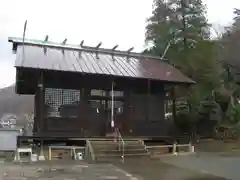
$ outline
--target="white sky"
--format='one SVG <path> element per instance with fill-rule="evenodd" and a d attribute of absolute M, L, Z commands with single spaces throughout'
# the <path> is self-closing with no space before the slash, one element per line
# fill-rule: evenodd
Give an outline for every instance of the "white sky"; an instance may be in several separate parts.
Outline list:
<path fill-rule="evenodd" d="M 28 19 L 26 38 L 44 39 L 45 35 L 48 34 L 51 41 L 62 42 L 64 38 L 68 38 L 68 43 L 79 44 L 84 38 L 86 45 L 96 45 L 99 41 L 103 42 L 103 47 L 110 48 L 119 43 L 119 49 L 124 50 L 134 46 L 136 51 L 141 51 L 144 47 L 145 24 L 146 18 L 151 15 L 153 0 L 66 0 L 9 0 L 1 3 L 0 8 L 0 88 L 8 86 L 15 82 L 14 56 L 11 51 L 11 44 L 6 41 L 9 36 L 22 37 L 24 21 Z M 233 8 L 240 8 L 240 0 L 204 0 L 208 8 L 208 18 L 211 23 L 225 25 L 231 23 L 233 15 Z"/>

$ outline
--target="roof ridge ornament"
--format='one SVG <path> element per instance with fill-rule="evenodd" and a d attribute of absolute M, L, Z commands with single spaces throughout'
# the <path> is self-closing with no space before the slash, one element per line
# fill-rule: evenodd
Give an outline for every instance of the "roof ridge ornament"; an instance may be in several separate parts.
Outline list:
<path fill-rule="evenodd" d="M 159 56 L 154 56 L 136 52 L 132 52 L 132 50 L 135 48 L 131 48 L 126 51 L 118 50 L 116 50 L 118 46 L 117 45 L 112 48 L 106 49 L 108 48 L 93 47 L 84 45 L 84 41 L 83 39 L 79 45 L 74 45 L 66 44 L 67 40 L 66 38 L 62 43 L 56 43 L 48 41 L 44 42 L 42 39 L 41 41 L 32 39 L 25 39 L 24 43 L 22 38 L 13 37 L 9 37 L 8 40 L 8 41 L 13 43 L 13 51 L 16 51 L 18 45 L 24 45 L 37 46 L 49 48 L 54 48 L 66 50 L 79 51 L 83 51 L 95 53 L 99 54 L 100 53 L 109 54 L 113 56 L 124 56 L 129 58 L 133 57 L 140 58 L 147 58 L 161 60 L 161 59 L 166 60 L 168 60 L 164 58 Z"/>
<path fill-rule="evenodd" d="M 127 52 L 127 60 L 129 60 L 131 51 L 135 48 L 133 47 L 132 47 L 128 49 Z"/>
<path fill-rule="evenodd" d="M 98 43 L 99 44 L 95 47 L 96 49 L 96 58 L 99 59 L 99 53 L 98 55 L 99 51 L 99 48 L 102 44 L 102 42 Z"/>
<path fill-rule="evenodd" d="M 44 41 L 45 42 L 47 42 L 49 38 L 48 34 L 47 36 L 46 34 Z"/>
<path fill-rule="evenodd" d="M 43 46 L 43 50 L 45 55 L 47 54 L 47 47 L 45 46 Z M 48 42 L 49 37 L 50 36 L 46 35 L 44 41 L 44 43 Z"/>
<path fill-rule="evenodd" d="M 65 45 L 66 45 L 67 39 L 66 37 L 62 43 L 60 44 Z"/>
<path fill-rule="evenodd" d="M 84 41 L 83 39 L 80 44 L 80 47 L 83 47 Z"/>
<path fill-rule="evenodd" d="M 112 49 L 112 59 L 115 60 L 114 55 L 115 55 L 114 51 L 118 48 L 118 45 L 115 45 Z"/>
<path fill-rule="evenodd" d="M 82 52 L 82 50 L 79 50 L 78 55 L 79 58 L 81 58 Z M 82 49 L 84 42 L 84 40 L 82 40 L 79 45 Z"/>
<path fill-rule="evenodd" d="M 66 45 L 67 39 L 66 37 L 63 42 L 62 41 L 61 45 Z M 63 56 L 65 53 L 64 49 L 65 50 L 63 47 L 62 52 Z"/>

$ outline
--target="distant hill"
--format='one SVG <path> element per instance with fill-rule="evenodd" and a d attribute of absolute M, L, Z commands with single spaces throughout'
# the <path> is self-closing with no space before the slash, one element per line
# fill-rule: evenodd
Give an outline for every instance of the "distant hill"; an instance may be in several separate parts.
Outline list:
<path fill-rule="evenodd" d="M 0 90 L 0 118 L 5 114 L 7 113 L 12 114 L 21 115 L 25 113 L 29 114 L 32 113 L 33 113 L 34 107 L 34 97 L 31 95 L 19 95 L 15 93 L 15 86 L 14 85 L 1 89 Z"/>

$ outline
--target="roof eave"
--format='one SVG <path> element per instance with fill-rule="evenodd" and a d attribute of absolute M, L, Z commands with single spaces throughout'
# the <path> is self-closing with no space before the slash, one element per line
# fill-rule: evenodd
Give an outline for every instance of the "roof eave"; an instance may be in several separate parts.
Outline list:
<path fill-rule="evenodd" d="M 188 85 L 188 86 L 196 84 L 196 82 L 186 77 L 186 78 L 185 82 L 183 79 L 183 81 L 171 80 L 152 78 L 137 77 L 123 76 L 110 75 L 106 74 L 102 74 L 100 75 L 106 76 L 110 76 L 118 78 L 120 77 L 123 78 L 132 79 L 130 78 L 136 79 L 140 79 L 144 80 L 155 81 L 167 83 L 171 84 Z M 48 71 L 63 72 L 74 73 L 71 71 L 63 71 L 59 70 L 43 69 L 38 69 L 29 67 L 25 67 L 17 65 L 13 66 L 17 69 L 34 69 L 42 71 Z M 89 73 L 77 72 L 73 72 L 78 74 L 93 75 L 97 75 L 94 73 Z"/>

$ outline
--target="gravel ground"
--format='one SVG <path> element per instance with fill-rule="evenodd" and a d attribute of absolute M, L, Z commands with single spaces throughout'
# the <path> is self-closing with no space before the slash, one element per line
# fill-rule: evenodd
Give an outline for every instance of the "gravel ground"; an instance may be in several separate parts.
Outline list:
<path fill-rule="evenodd" d="M 114 161 L 113 164 L 91 164 L 81 161 L 82 162 L 72 161 L 47 161 L 28 164 L 0 163 L 0 180 L 226 180 L 231 178 L 226 176 L 218 177 L 219 175 L 214 172 L 215 169 L 209 169 L 214 165 L 209 162 L 220 164 L 215 158 L 210 161 L 206 155 L 202 155 L 200 164 L 196 159 L 200 157 L 190 156 L 185 156 L 163 157 L 159 160 L 152 160 L 148 158 L 130 158 L 126 160 L 124 164 L 119 161 Z M 231 157 L 231 159 L 225 160 L 231 169 L 230 163 L 231 164 L 235 165 L 239 163 Z M 239 171 L 238 169 L 234 169 L 236 176 Z M 208 171 L 204 171 L 204 167 L 208 169 Z M 220 169 L 223 172 L 227 172 Z"/>
<path fill-rule="evenodd" d="M 0 180 L 126 180 L 135 179 L 131 175 L 125 172 L 117 167 L 110 164 L 88 164 L 83 162 L 79 163 L 73 163 L 73 161 L 68 163 L 64 162 L 46 162 L 27 164 L 21 164 L 5 163 L 0 165 L 0 171 L 1 173 Z"/>
<path fill-rule="evenodd" d="M 174 163 L 165 162 L 161 160 L 151 160 L 147 158 L 139 158 L 137 159 L 132 159 L 126 160 L 124 164 L 118 163 L 113 163 L 117 166 L 129 172 L 139 179 L 141 178 L 147 180 L 226 180 L 229 178 L 218 177 L 211 174 L 204 172 L 199 171 L 201 170 L 196 169 L 192 169 L 186 168 L 182 166 L 178 166 L 174 165 Z M 174 159 L 176 157 L 170 157 Z"/>
<path fill-rule="evenodd" d="M 239 154 L 219 153 L 197 153 L 199 154 L 188 156 L 164 157 L 161 160 L 166 163 L 177 166 L 178 167 L 187 169 L 195 171 L 199 171 L 203 173 L 210 174 L 228 179 L 235 180 L 239 180 L 240 178 L 240 156 Z"/>

